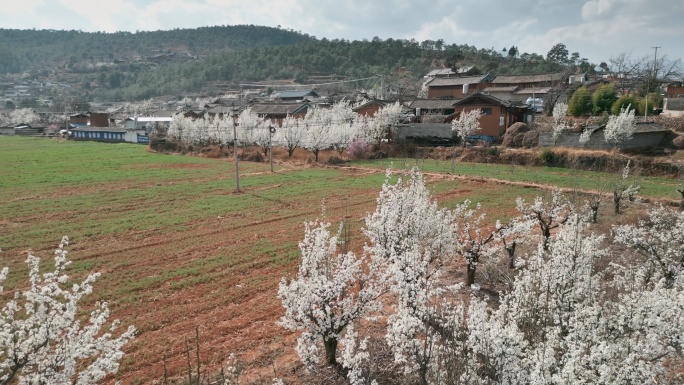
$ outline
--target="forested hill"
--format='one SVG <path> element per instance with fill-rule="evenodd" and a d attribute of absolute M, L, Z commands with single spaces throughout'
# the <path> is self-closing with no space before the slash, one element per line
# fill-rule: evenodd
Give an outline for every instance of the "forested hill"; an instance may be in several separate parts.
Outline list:
<path fill-rule="evenodd" d="M 101 96 L 110 99 L 138 99 L 197 90 L 212 82 L 234 83 L 281 79 L 292 79 L 300 83 L 311 82 L 313 76 L 330 75 L 344 79 L 354 79 L 380 75 L 384 81 L 402 82 L 408 80 L 418 81 L 429 70 L 445 66 L 456 68 L 460 66 L 476 66 L 480 73 L 488 72 L 504 74 L 524 74 L 560 71 L 566 63 L 545 60 L 542 55 L 525 53 L 512 55 L 491 49 L 479 49 L 473 46 L 452 44 L 440 46 L 433 41 L 419 43 L 415 41 L 390 39 L 382 40 L 377 38 L 369 41 L 328 40 L 324 39 L 274 47 L 258 47 L 239 51 L 223 52 L 208 56 L 205 60 L 157 68 L 141 73 L 118 89 L 108 89 Z"/>
<path fill-rule="evenodd" d="M 0 73 L 15 73 L 31 70 L 38 70 L 64 62 L 73 64 L 77 62 L 88 61 L 124 60 L 136 55 L 149 55 L 155 52 L 164 53 L 169 51 L 190 53 L 194 55 L 204 55 L 219 51 L 238 50 L 257 47 L 268 47 L 293 44 L 313 40 L 313 37 L 290 30 L 251 25 L 202 27 L 194 29 L 177 29 L 165 31 L 132 32 L 118 32 L 114 33 L 50 30 L 32 30 L 0 29 Z"/>
<path fill-rule="evenodd" d="M 558 59 L 550 59 L 536 53 L 519 52 L 515 46 L 501 49 L 485 49 L 465 44 L 447 44 L 442 40 L 373 39 L 358 41 L 320 39 L 291 30 L 249 25 L 238 25 L 146 32 L 89 33 L 79 31 L 23 30 L 0 29 L 0 74 L 19 74 L 35 81 L 70 84 L 73 93 L 88 99 L 97 98 L 109 100 L 137 100 L 155 96 L 202 91 L 213 84 L 233 85 L 248 82 L 288 79 L 301 83 L 313 83 L 321 79 L 353 79 L 375 77 L 371 82 L 355 86 L 371 87 L 380 82 L 394 90 L 410 85 L 415 90 L 424 74 L 435 68 L 475 66 L 478 73 L 507 74 L 528 74 L 558 71 L 571 64 L 586 65 L 590 63 L 569 60 L 565 46 L 560 44 Z M 573 53 L 572 58 L 579 59 L 579 53 Z"/>

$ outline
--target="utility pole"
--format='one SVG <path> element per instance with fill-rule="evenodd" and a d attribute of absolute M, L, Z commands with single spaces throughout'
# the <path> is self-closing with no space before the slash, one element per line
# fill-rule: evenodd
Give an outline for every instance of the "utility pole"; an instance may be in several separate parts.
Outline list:
<path fill-rule="evenodd" d="M 240 194 L 239 179 L 239 174 L 238 157 L 237 134 L 237 115 L 233 114 L 233 133 L 234 155 L 235 171 L 236 185 L 235 192 Z"/>
<path fill-rule="evenodd" d="M 656 79 L 656 70 L 657 52 L 658 48 L 661 48 L 658 46 L 654 47 L 650 47 L 655 50 L 654 56 L 653 71 L 652 76 L 648 78 L 646 91 L 645 102 L 644 121 L 646 121 L 648 109 L 648 95 L 650 91 L 650 82 L 651 78 Z"/>
<path fill-rule="evenodd" d="M 276 131 L 275 127 L 269 125 L 268 130 L 269 128 L 269 156 L 270 168 L 270 172 L 273 173 L 274 171 L 273 166 L 272 147 L 272 136 Z"/>

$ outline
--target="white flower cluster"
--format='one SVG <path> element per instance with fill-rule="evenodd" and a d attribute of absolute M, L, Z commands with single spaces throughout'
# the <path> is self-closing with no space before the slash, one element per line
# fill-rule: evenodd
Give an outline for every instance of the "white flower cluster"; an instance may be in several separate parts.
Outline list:
<path fill-rule="evenodd" d="M 131 326 L 121 334 L 114 336 L 119 321 L 114 321 L 108 330 L 103 330 L 109 317 L 109 310 L 105 302 L 98 303 L 85 325 L 79 315 L 78 306 L 83 296 L 92 293 L 92 286 L 100 273 L 91 274 L 80 284 L 67 285 L 68 278 L 64 271 L 70 263 L 65 248 L 69 240 L 65 236 L 55 253 L 55 271 L 40 274 L 40 259 L 30 253 L 28 257 L 30 288 L 23 290 L 17 290 L 14 298 L 4 305 L 0 314 L 0 384 L 9 384 L 16 378 L 20 384 L 93 384 L 109 374 L 117 372 L 123 353 L 121 347 L 134 338 L 135 328 Z M 0 283 L 8 276 L 6 267 L 0 274 Z"/>
<path fill-rule="evenodd" d="M 406 378 L 421 384 L 637 384 L 682 383 L 684 376 L 679 365 L 684 357 L 684 262 L 684 214 L 660 207 L 652 210 L 648 219 L 636 225 L 614 227 L 615 241 L 624 247 L 615 251 L 604 235 L 592 234 L 587 223 L 557 189 L 548 200 L 540 197 L 530 204 L 518 199 L 519 216 L 488 231 L 479 207 L 466 202 L 451 210 L 440 208 L 431 198 L 421 173 L 415 170 L 398 178 L 388 171 L 375 211 L 366 217 L 364 232 L 368 241 L 362 257 L 336 253 L 336 238 L 327 233 L 328 224 L 307 224 L 302 249 L 302 263 L 296 280 L 281 283 L 279 295 L 287 312 L 281 323 L 290 329 L 303 331 L 297 350 L 305 363 L 319 362 L 321 341 L 325 347 L 329 365 L 334 363 L 338 340 L 343 346 L 341 363 L 351 384 L 369 384 L 374 381 L 369 346 L 377 340 L 359 337 L 355 326 L 361 317 L 372 315 L 383 300 L 390 310 L 384 339 Z M 506 250 L 516 273 L 509 290 L 502 293 L 494 307 L 481 292 L 473 291 L 467 305 L 453 294 L 464 291 L 445 274 L 446 263 L 456 255 L 464 258 L 469 269 L 475 269 L 481 258 Z M 526 241 L 533 225 L 543 234 L 537 248 L 520 263 L 512 263 L 516 243 Z M 640 253 L 641 261 L 624 248 Z"/>
<path fill-rule="evenodd" d="M 632 138 L 634 132 L 636 127 L 635 122 L 635 110 L 630 108 L 629 104 L 626 108 L 622 108 L 619 114 L 610 116 L 604 132 L 605 140 L 609 143 L 615 145 L 623 142 Z"/>
<path fill-rule="evenodd" d="M 565 121 L 567 115 L 568 107 L 567 103 L 558 102 L 554 106 L 552 113 L 553 123 L 552 134 L 554 141 L 562 134 L 562 132 L 568 129 L 568 127 Z M 582 142 L 582 138 L 580 138 L 580 142 L 583 144 L 588 141 L 588 136 L 585 142 Z M 590 137 L 591 133 L 588 134 Z"/>
<path fill-rule="evenodd" d="M 318 362 L 320 357 L 317 341 L 323 340 L 328 364 L 335 364 L 337 346 L 343 330 L 352 322 L 374 308 L 377 304 L 378 293 L 367 268 L 367 258 L 350 252 L 343 254 L 337 252 L 338 240 L 341 229 L 334 236 L 328 231 L 329 223 L 319 222 L 305 223 L 305 238 L 299 245 L 302 255 L 302 260 L 296 279 L 289 281 L 283 279 L 280 284 L 278 295 L 286 311 L 280 322 L 283 327 L 295 331 L 304 331 L 298 341 L 297 352 L 303 362 L 310 364 Z"/>
<path fill-rule="evenodd" d="M 341 153 L 355 139 L 371 143 L 380 143 L 402 118 L 402 106 L 398 103 L 390 104 L 382 108 L 373 116 L 361 116 L 352 110 L 352 105 L 347 102 L 339 102 L 328 108 L 312 107 L 304 117 L 299 118 L 289 115 L 280 122 L 273 121 L 260 117 L 250 108 L 245 109 L 234 120 L 232 116 L 214 117 L 207 117 L 195 119 L 178 115 L 173 118 L 168 131 L 170 137 L 187 144 L 224 144 L 233 143 L 234 139 L 233 128 L 234 124 L 239 146 L 259 145 L 266 154 L 269 144 L 287 148 L 290 156 L 298 146 L 305 148 L 317 155 L 320 150 L 334 149 Z M 274 127 L 275 133 L 270 133 Z"/>
<path fill-rule="evenodd" d="M 19 108 L 21 109 L 16 109 L 6 114 L 0 113 L 0 125 L 15 124 L 25 123 L 28 124 L 40 121 L 40 116 L 36 113 L 30 108 Z"/>
<path fill-rule="evenodd" d="M 465 146 L 466 138 L 469 136 L 476 134 L 481 128 L 480 123 L 480 119 L 482 115 L 481 109 L 477 108 L 467 112 L 462 112 L 458 119 L 452 120 L 452 131 L 455 132 L 458 137 L 462 142 Z"/>

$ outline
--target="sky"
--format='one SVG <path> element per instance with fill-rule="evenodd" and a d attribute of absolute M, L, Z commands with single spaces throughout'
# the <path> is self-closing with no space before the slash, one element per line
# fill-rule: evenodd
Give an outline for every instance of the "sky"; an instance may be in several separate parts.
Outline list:
<path fill-rule="evenodd" d="M 499 50 L 516 46 L 520 53 L 537 53 L 544 56 L 557 43 L 564 43 L 570 53 L 578 52 L 581 57 L 597 64 L 623 53 L 629 53 L 634 57 L 654 56 L 657 45 L 657 54 L 671 60 L 684 59 L 684 0 L 439 0 L 421 1 L 399 0 L 103 0 L 1 0 L 0 27 L 24 29 L 72 29 L 86 31 L 143 31 L 221 25 L 253 24 L 294 30 L 321 38 L 356 40 L 378 38 L 429 40 L 443 39 L 447 44 L 455 43 Z"/>

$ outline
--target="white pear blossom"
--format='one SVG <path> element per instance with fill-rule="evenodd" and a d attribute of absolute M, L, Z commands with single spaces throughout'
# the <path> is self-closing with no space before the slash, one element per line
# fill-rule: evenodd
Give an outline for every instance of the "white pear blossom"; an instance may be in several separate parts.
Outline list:
<path fill-rule="evenodd" d="M 553 122 L 552 135 L 555 142 L 562 132 L 568 129 L 568 127 L 565 121 L 566 119 L 568 108 L 568 103 L 557 102 L 554 106 L 552 113 Z M 587 143 L 582 141 L 582 137 L 580 137 L 580 143 Z M 588 134 L 591 135 L 591 133 Z"/>
<path fill-rule="evenodd" d="M 116 332 L 119 322 L 115 321 L 107 328 L 109 310 L 105 302 L 99 302 L 92 311 L 87 322 L 80 316 L 79 307 L 82 298 L 93 292 L 92 284 L 99 278 L 99 273 L 92 274 L 79 284 L 68 285 L 68 276 L 64 273 L 70 263 L 65 248 L 69 240 L 65 236 L 55 253 L 55 270 L 40 275 L 40 259 L 30 252 L 26 261 L 29 267 L 30 288 L 23 290 L 17 290 L 15 296 L 3 306 L 0 312 L 0 384 L 8 384 L 17 379 L 19 384 L 94 384 L 109 374 L 117 373 L 123 353 L 121 347 L 134 338 L 135 328 L 131 326 L 120 334 Z M 0 272 L 0 283 L 6 278 L 8 272 L 6 268 Z"/>
<path fill-rule="evenodd" d="M 386 340 L 394 354 L 395 362 L 403 366 L 406 373 L 415 373 L 423 380 L 436 376 L 441 358 L 440 348 L 443 340 L 438 327 L 451 309 L 450 304 L 443 301 L 444 288 L 438 284 L 446 258 L 455 252 L 455 225 L 453 213 L 446 209 L 440 209 L 430 196 L 421 173 L 414 169 L 407 175 L 401 175 L 395 183 L 391 182 L 391 170 L 387 171 L 386 179 L 378 198 L 376 211 L 366 217 L 366 235 L 370 242 L 366 249 L 373 257 L 373 266 L 381 270 L 390 290 L 397 297 L 396 312 L 388 317 Z"/>
<path fill-rule="evenodd" d="M 274 142 L 279 146 L 287 148 L 288 156 L 292 156 L 296 148 L 301 146 L 306 137 L 306 130 L 304 125 L 300 125 L 300 120 L 288 115 L 282 122 L 281 126 L 277 128 L 277 132 L 273 137 Z"/>
<path fill-rule="evenodd" d="M 288 280 L 283 279 L 279 286 L 278 295 L 285 309 L 285 314 L 280 321 L 280 325 L 290 330 L 303 332 L 298 341 L 297 352 L 302 362 L 308 365 L 319 362 L 320 358 L 319 342 L 324 343 L 326 363 L 333 365 L 337 364 L 337 345 L 345 328 L 380 304 L 376 300 L 379 294 L 373 278 L 367 268 L 367 258 L 351 253 L 338 253 L 337 249 L 341 226 L 336 235 L 331 235 L 328 229 L 330 223 L 320 222 L 305 223 L 305 239 L 298 245 L 301 251 L 302 259 L 296 279 Z"/>
<path fill-rule="evenodd" d="M 664 279 L 667 284 L 672 284 L 681 273 L 684 268 L 684 213 L 658 205 L 649 211 L 647 220 L 640 220 L 638 224 L 623 225 L 614 227 L 615 241 L 632 248 L 645 257 L 650 267 L 648 273 L 651 281 L 656 282 Z"/>
<path fill-rule="evenodd" d="M 459 118 L 452 121 L 452 130 L 462 142 L 464 146 L 468 137 L 477 133 L 481 129 L 480 122 L 480 118 L 482 117 L 482 113 L 481 109 L 477 108 L 467 112 L 461 112 Z"/>
<path fill-rule="evenodd" d="M 616 145 L 632 138 L 634 131 L 636 127 L 635 122 L 635 113 L 634 109 L 631 109 L 629 104 L 626 108 L 622 108 L 619 114 L 610 116 L 605 128 L 604 133 L 605 140 L 612 145 Z"/>

